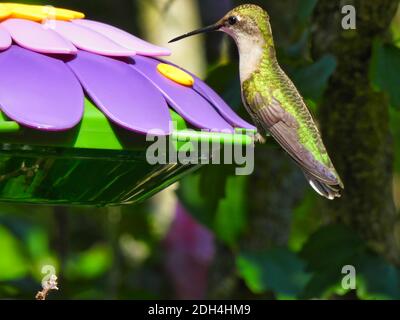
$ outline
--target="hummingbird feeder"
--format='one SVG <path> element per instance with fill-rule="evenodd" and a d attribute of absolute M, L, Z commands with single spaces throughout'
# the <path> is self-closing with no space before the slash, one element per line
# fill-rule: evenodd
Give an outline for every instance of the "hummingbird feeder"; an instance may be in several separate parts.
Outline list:
<path fill-rule="evenodd" d="M 85 19 L 83 13 L 57 8 L 6 3 L 0 5 L 0 201 L 5 202 L 64 205 L 114 205 L 135 203 L 148 197 L 168 186 L 201 165 L 179 163 L 151 164 L 146 160 L 147 136 L 167 137 L 178 151 L 184 141 L 210 142 L 223 140 L 225 144 L 249 145 L 253 142 L 246 132 L 255 128 L 237 116 L 221 97 L 197 77 L 160 58 L 170 55 L 170 51 L 146 42 L 120 29 L 103 23 Z"/>

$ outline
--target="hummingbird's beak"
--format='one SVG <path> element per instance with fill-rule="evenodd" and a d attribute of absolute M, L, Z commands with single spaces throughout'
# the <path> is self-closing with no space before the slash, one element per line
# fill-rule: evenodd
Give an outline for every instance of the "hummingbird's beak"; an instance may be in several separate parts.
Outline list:
<path fill-rule="evenodd" d="M 206 33 L 219 30 L 223 25 L 218 23 L 210 26 L 205 27 L 191 32 L 185 34 L 175 38 L 169 41 L 169 43 L 175 42 L 188 37 L 199 34 L 204 33 Z"/>

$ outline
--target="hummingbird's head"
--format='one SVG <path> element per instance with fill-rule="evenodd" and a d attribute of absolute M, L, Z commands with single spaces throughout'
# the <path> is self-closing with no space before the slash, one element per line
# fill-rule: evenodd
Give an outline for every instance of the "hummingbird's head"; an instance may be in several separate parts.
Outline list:
<path fill-rule="evenodd" d="M 242 82 L 249 78 L 258 68 L 263 58 L 266 57 L 265 62 L 270 61 L 274 63 L 276 59 L 272 33 L 267 12 L 260 7 L 255 5 L 247 4 L 235 8 L 229 12 L 222 18 L 213 25 L 193 31 L 171 40 L 170 42 L 174 42 L 190 36 L 202 33 L 214 31 L 222 31 L 230 35 L 235 41 L 239 49 L 240 61 L 240 77 Z"/>
<path fill-rule="evenodd" d="M 241 42 L 265 43 L 272 44 L 272 33 L 267 12 L 257 5 L 250 4 L 246 4 L 237 7 L 230 11 L 222 18 L 214 24 L 210 26 L 193 31 L 173 39 L 169 42 L 174 42 L 193 35 L 214 31 L 222 31 L 230 35 L 235 40 L 240 48 Z"/>
<path fill-rule="evenodd" d="M 259 37 L 266 41 L 268 37 L 272 37 L 269 21 L 269 17 L 266 11 L 257 5 L 248 4 L 242 5 L 235 8 L 226 14 L 218 23 L 221 25 L 220 30 L 228 34 L 239 44 L 243 38 L 254 38 L 256 41 Z"/>

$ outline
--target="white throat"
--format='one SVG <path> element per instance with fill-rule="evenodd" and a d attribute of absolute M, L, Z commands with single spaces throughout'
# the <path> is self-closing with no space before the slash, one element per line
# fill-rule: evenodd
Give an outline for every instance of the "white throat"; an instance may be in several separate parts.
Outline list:
<path fill-rule="evenodd" d="M 265 40 L 262 35 L 261 32 L 257 31 L 251 36 L 247 33 L 240 30 L 236 30 L 234 31 L 228 28 L 222 28 L 222 31 L 230 35 L 234 40 L 238 48 L 240 60 L 240 79 L 242 83 L 248 79 L 254 72 L 258 70 L 260 65 L 262 61 L 265 48 Z"/>
<path fill-rule="evenodd" d="M 258 69 L 263 57 L 263 52 L 264 40 L 259 38 L 254 37 L 242 36 L 244 37 L 239 37 L 236 41 L 238 47 L 240 59 L 240 76 L 242 84 L 246 80 Z"/>
<path fill-rule="evenodd" d="M 242 83 L 250 77 L 258 68 L 261 62 L 263 55 L 263 48 L 265 44 L 265 41 L 261 35 L 262 34 L 251 36 L 246 34 L 239 31 L 233 32 L 228 28 L 223 28 L 223 31 L 230 35 L 235 41 L 239 51 L 240 63 L 240 78 Z"/>

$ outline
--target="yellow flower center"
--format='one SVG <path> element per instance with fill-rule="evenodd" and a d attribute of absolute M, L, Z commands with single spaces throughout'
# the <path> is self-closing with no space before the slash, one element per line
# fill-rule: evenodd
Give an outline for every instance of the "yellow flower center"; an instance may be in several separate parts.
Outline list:
<path fill-rule="evenodd" d="M 79 19 L 84 18 L 85 15 L 83 13 L 65 9 L 57 8 L 52 6 L 30 5 L 21 4 L 13 3 L 0 3 L 0 21 L 10 18 L 17 18 L 29 20 L 38 22 L 42 22 L 48 20 L 68 20 Z"/>
<path fill-rule="evenodd" d="M 191 87 L 194 83 L 194 79 L 191 75 L 176 67 L 168 64 L 160 63 L 157 67 L 157 69 L 162 75 L 171 80 L 182 85 Z"/>

